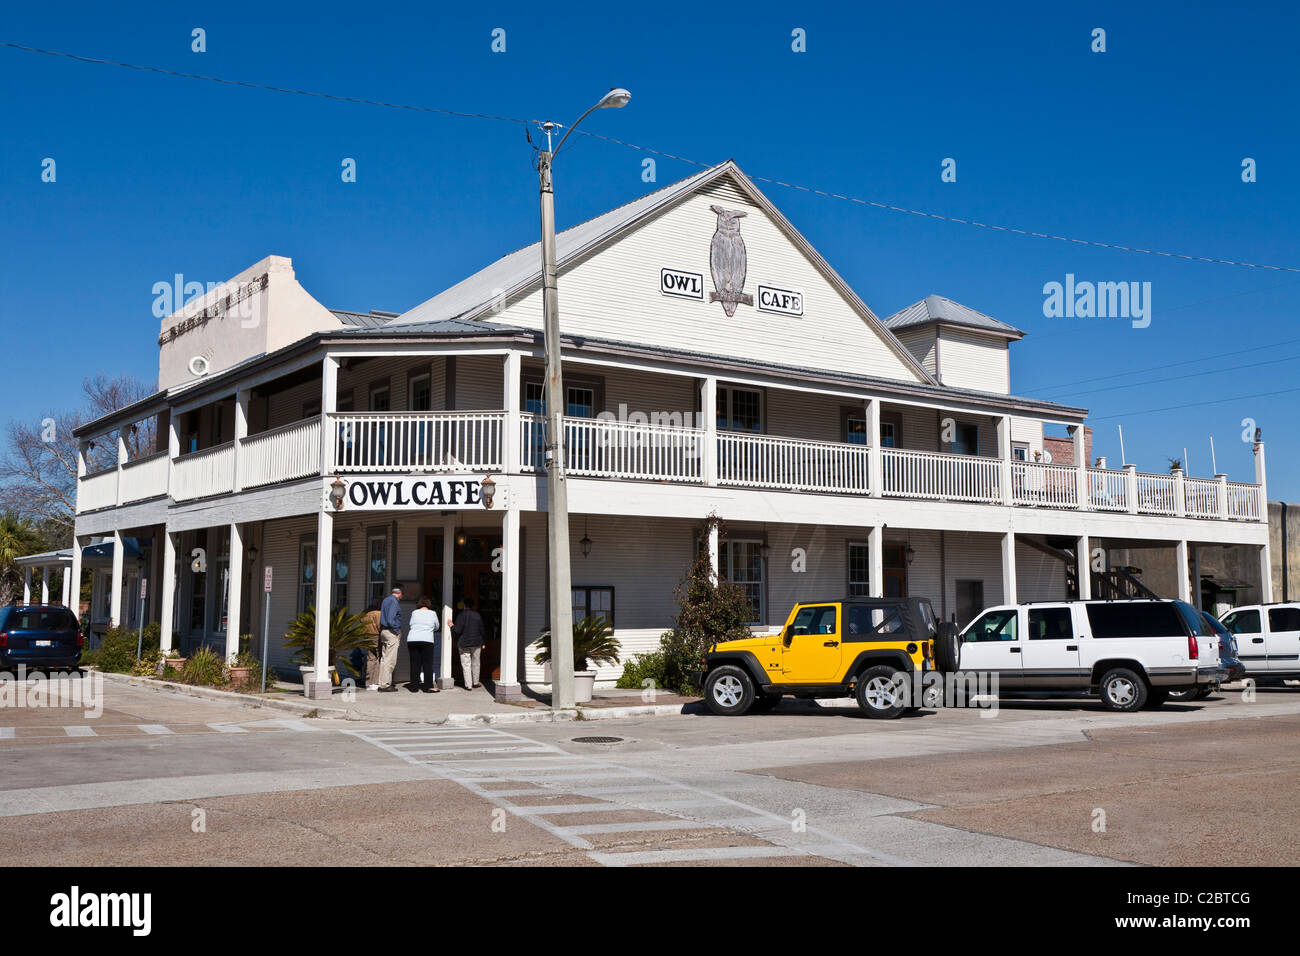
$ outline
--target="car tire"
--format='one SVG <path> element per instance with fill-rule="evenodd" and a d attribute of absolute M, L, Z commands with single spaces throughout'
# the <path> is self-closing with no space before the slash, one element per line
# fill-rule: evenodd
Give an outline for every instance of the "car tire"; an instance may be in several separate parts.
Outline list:
<path fill-rule="evenodd" d="M 939 622 L 933 645 L 935 663 L 938 670 L 945 673 L 953 673 L 959 669 L 960 651 L 959 633 L 956 624 L 952 622 Z"/>
<path fill-rule="evenodd" d="M 722 665 L 710 671 L 706 678 L 704 687 L 706 704 L 712 713 L 722 716 L 734 716 L 743 715 L 751 709 L 755 700 L 755 690 L 753 680 L 744 668 L 734 665 Z"/>
<path fill-rule="evenodd" d="M 1191 687 L 1193 688 L 1182 688 L 1166 691 L 1165 696 L 1168 701 L 1179 703 L 1186 703 L 1197 699 L 1201 699 L 1207 692 L 1199 688 Z"/>
<path fill-rule="evenodd" d="M 906 708 L 906 685 L 899 687 L 900 681 L 905 682 L 907 678 L 906 672 L 888 665 L 877 665 L 862 672 L 856 680 L 855 695 L 859 706 L 866 716 L 875 719 L 895 719 L 901 716 Z"/>
<path fill-rule="evenodd" d="M 1104 705 L 1107 709 L 1118 712 L 1132 712 L 1140 710 L 1145 705 L 1148 694 L 1148 688 L 1143 678 L 1130 669 L 1121 667 L 1108 670 L 1102 677 L 1099 683 L 1099 694 Z"/>
<path fill-rule="evenodd" d="M 1171 699 L 1172 692 L 1162 688 L 1153 688 L 1149 689 L 1146 701 L 1144 705 L 1145 709 L 1158 709 Z"/>

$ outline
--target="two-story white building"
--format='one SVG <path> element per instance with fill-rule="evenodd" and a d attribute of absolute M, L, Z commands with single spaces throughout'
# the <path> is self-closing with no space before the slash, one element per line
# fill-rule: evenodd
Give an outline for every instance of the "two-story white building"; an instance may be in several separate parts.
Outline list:
<path fill-rule="evenodd" d="M 557 237 L 574 616 L 605 614 L 627 654 L 652 649 L 675 615 L 674 590 L 696 552 L 701 522 L 715 512 L 728 526 L 714 565 L 751 595 L 755 627 L 777 627 L 796 600 L 848 595 L 918 594 L 963 624 L 987 603 L 1119 593 L 1133 584 L 1106 568 L 1109 548 L 1162 547 L 1180 573 L 1177 597 L 1192 598 L 1190 570 L 1201 543 L 1257 546 L 1268 600 L 1263 446 L 1257 444 L 1254 482 L 1091 466 L 1085 410 L 1010 394 L 1009 348 L 1023 333 L 961 304 L 931 295 L 882 322 L 733 162 L 726 162 L 564 231 Z M 143 548 L 150 617 L 161 622 L 164 647 L 212 643 L 233 652 L 242 633 L 260 634 L 268 601 L 272 663 L 292 666 L 277 636 L 306 607 L 363 609 L 401 581 L 407 604 L 429 594 L 447 617 L 465 595 L 476 599 L 492 635 L 485 669 L 502 699 L 543 678 L 530 647 L 547 623 L 546 499 L 541 414 L 543 355 L 539 249 L 522 248 L 404 313 L 331 311 L 297 284 L 290 260 L 270 256 L 161 323 L 158 394 L 81 428 L 82 442 L 119 441 L 119 466 L 80 477 L 76 533 L 81 546 L 100 536 Z M 155 415 L 167 446 L 150 457 L 126 461 L 124 430 Z M 112 621 L 123 620 L 125 548 L 117 547 L 105 589 Z M 1044 435 L 1073 435 L 1071 462 L 1044 454 Z M 496 484 L 493 507 L 483 507 L 480 482 L 489 474 Z M 443 675 L 452 673 L 451 646 L 443 642 Z M 325 661 L 322 624 L 316 662 Z"/>

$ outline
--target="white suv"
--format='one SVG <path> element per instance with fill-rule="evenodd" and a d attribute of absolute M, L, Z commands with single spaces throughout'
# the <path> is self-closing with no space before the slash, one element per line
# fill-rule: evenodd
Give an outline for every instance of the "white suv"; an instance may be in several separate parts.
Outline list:
<path fill-rule="evenodd" d="M 1300 679 L 1300 603 L 1238 606 L 1220 618 L 1224 626 L 1237 636 L 1238 657 L 1246 667 L 1246 676 L 1257 679 Z"/>
<path fill-rule="evenodd" d="M 959 670 L 997 673 L 1000 690 L 1059 693 L 1073 695 L 1098 695 L 1108 709 L 1127 712 L 1165 703 L 1169 691 L 1217 686 L 1219 675 L 1218 638 L 1192 606 L 1178 600 L 1144 600 L 1047 602 L 997 607 L 985 611 L 961 632 Z"/>

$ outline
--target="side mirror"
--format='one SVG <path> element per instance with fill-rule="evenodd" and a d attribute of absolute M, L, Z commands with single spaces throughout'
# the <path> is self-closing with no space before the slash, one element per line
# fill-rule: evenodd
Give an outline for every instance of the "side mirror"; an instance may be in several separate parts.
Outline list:
<path fill-rule="evenodd" d="M 794 632 L 793 625 L 789 625 L 784 630 L 782 634 L 783 645 L 787 647 L 790 645 Z"/>

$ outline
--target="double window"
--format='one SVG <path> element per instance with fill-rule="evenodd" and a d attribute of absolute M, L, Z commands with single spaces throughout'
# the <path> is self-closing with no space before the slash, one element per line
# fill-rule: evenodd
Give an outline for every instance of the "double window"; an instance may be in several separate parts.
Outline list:
<path fill-rule="evenodd" d="M 717 427 L 720 430 L 758 433 L 763 431 L 763 410 L 762 393 L 757 390 L 718 386 L 717 391 L 716 411 Z"/>
<path fill-rule="evenodd" d="M 322 580 L 322 573 L 329 576 L 325 579 L 330 589 L 331 609 L 337 609 L 348 606 L 348 594 L 347 590 L 350 572 L 349 541 L 345 538 L 335 540 L 332 545 L 329 563 L 324 569 L 320 568 L 319 554 L 316 539 L 303 539 L 300 545 L 298 596 L 300 613 L 315 605 L 317 588 Z"/>
<path fill-rule="evenodd" d="M 766 620 L 765 607 L 764 566 L 762 555 L 762 542 L 758 540 L 727 540 L 719 548 L 720 576 L 740 586 L 749 599 L 752 614 L 748 624 L 761 624 Z"/>
<path fill-rule="evenodd" d="M 572 619 L 575 624 L 588 618 L 603 617 L 612 628 L 614 624 L 614 588 L 605 586 L 599 587 L 572 587 Z"/>

